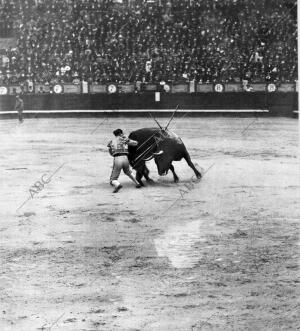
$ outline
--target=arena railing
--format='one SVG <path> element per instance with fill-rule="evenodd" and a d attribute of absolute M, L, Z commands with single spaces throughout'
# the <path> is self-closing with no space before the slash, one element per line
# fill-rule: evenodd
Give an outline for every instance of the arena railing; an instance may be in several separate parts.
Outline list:
<path fill-rule="evenodd" d="M 267 92 L 271 93 L 278 92 L 298 92 L 298 83 L 281 83 L 277 82 L 263 83 L 223 83 L 221 82 L 198 84 L 193 81 L 184 83 L 180 82 L 169 83 L 163 82 L 157 84 L 153 83 L 140 83 L 142 82 L 118 84 L 117 83 L 97 84 L 88 84 L 85 80 L 78 84 L 67 83 L 61 84 L 45 84 L 29 82 L 25 84 L 3 85 L 0 84 L 0 95 L 31 94 L 100 94 L 113 94 L 158 92 L 175 94 L 178 93 L 205 93 L 248 92 Z"/>

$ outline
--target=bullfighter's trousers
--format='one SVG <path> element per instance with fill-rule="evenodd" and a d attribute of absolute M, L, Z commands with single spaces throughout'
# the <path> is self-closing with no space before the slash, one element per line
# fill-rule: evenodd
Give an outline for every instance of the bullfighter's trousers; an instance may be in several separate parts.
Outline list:
<path fill-rule="evenodd" d="M 127 155 L 118 155 L 120 156 L 115 156 L 114 159 L 113 167 L 110 179 L 110 184 L 114 186 L 114 187 L 118 187 L 120 184 L 119 180 L 118 182 L 119 175 L 120 177 L 121 169 L 134 183 L 138 184 L 132 174 L 129 163 Z"/>

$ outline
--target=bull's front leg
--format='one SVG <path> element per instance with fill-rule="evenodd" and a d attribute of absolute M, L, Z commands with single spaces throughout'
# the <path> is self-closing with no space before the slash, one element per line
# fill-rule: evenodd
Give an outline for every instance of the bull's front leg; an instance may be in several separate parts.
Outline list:
<path fill-rule="evenodd" d="M 143 173 L 142 173 L 138 170 L 136 170 L 136 179 L 138 183 L 142 186 L 144 186 L 144 183 L 142 181 Z"/>
<path fill-rule="evenodd" d="M 150 172 L 146 165 L 145 166 L 143 170 L 143 174 L 146 180 L 151 183 L 152 182 L 154 182 L 153 179 L 150 178 L 149 175 Z"/>
<path fill-rule="evenodd" d="M 203 176 L 202 175 L 197 169 L 192 162 L 189 154 L 188 151 L 184 157 L 187 163 L 193 170 L 197 178 L 199 179 Z"/>
<path fill-rule="evenodd" d="M 172 171 L 174 179 L 174 181 L 176 184 L 179 180 L 179 179 L 176 173 L 175 172 L 174 166 L 171 164 L 170 167 L 171 172 Z"/>

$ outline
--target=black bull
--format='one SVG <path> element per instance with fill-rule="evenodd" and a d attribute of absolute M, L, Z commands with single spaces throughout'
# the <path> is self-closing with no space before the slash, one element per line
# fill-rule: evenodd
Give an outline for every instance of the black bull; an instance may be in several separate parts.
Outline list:
<path fill-rule="evenodd" d="M 142 186 L 142 176 L 148 181 L 153 181 L 149 177 L 149 171 L 145 163 L 153 158 L 154 158 L 158 171 L 159 176 L 166 175 L 169 170 L 171 170 L 173 174 L 175 183 L 179 180 L 172 164 L 173 161 L 180 161 L 183 157 L 189 166 L 193 169 L 197 178 L 201 178 L 201 173 L 196 169 L 184 144 L 178 136 L 167 130 L 163 130 L 156 128 L 144 128 L 137 130 L 130 133 L 129 138 L 138 142 L 138 146 L 129 146 L 129 153 L 128 157 L 131 165 L 136 171 L 136 179 Z"/>

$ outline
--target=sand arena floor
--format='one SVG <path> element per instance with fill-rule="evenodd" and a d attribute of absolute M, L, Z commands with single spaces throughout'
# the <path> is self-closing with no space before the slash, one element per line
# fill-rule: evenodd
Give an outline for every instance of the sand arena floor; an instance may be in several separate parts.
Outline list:
<path fill-rule="evenodd" d="M 120 126 L 128 133 L 136 128 L 154 126 L 152 119 L 134 118 L 94 118 L 26 119 L 22 126 L 12 119 L 0 121 L 1 158 L 0 245 L 0 330 L 30 331 L 35 330 L 103 330 L 142 331 L 267 330 L 299 330 L 299 225 L 300 213 L 299 200 L 298 124 L 296 119 L 280 118 L 187 118 L 174 120 L 169 128 L 182 137 L 193 159 L 206 173 L 199 183 L 190 184 L 193 173 L 184 161 L 173 163 L 181 182 L 173 183 L 171 174 L 159 178 L 153 160 L 148 164 L 155 183 L 137 190 L 125 175 L 120 177 L 124 189 L 114 195 L 108 181 L 112 165 L 112 159 L 106 149 L 112 130 Z M 34 193 L 31 186 L 44 180 L 39 193 Z M 159 119 L 163 125 L 167 120 Z"/>

